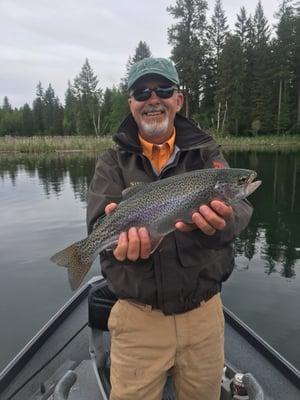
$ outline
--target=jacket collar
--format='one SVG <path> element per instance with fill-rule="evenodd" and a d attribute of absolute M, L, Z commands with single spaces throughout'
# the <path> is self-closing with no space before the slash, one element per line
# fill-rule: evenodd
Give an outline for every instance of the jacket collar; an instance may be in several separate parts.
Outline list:
<path fill-rule="evenodd" d="M 176 115 L 174 123 L 176 130 L 176 144 L 180 150 L 184 151 L 200 147 L 204 144 L 212 141 L 212 137 L 207 133 L 199 128 L 196 124 L 177 113 Z M 123 149 L 137 153 L 142 153 L 142 149 L 139 142 L 138 135 L 138 128 L 132 114 L 129 114 L 121 124 L 117 132 L 113 137 L 113 140 Z"/>

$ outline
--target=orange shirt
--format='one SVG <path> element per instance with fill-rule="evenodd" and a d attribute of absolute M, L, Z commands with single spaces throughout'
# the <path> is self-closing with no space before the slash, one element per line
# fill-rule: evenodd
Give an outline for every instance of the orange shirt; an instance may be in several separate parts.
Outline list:
<path fill-rule="evenodd" d="M 164 166 L 165 166 L 172 154 L 174 149 L 176 133 L 175 127 L 170 138 L 164 143 L 159 145 L 151 143 L 142 138 L 139 133 L 139 139 L 143 150 L 143 154 L 148 158 L 154 167 L 159 173 Z"/>

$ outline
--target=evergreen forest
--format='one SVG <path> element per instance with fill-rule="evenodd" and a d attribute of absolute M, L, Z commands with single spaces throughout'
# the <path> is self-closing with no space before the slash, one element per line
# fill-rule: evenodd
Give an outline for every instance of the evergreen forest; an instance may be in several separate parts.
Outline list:
<path fill-rule="evenodd" d="M 233 29 L 229 29 L 226 14 L 221 0 L 216 0 L 210 17 L 207 0 L 177 0 L 175 5 L 167 7 L 167 12 L 173 17 L 173 23 L 168 29 L 168 41 L 171 47 L 171 59 L 175 64 L 180 77 L 181 88 L 185 96 L 184 115 L 195 120 L 201 127 L 221 136 L 243 136 L 300 134 L 300 1 L 282 0 L 274 17 L 276 22 L 271 26 L 264 14 L 262 2 L 258 2 L 253 15 L 249 14 L 244 6 L 239 9 Z M 18 108 L 13 108 L 8 97 L 4 97 L 0 109 L 0 136 L 12 135 L 17 136 L 55 136 L 60 135 L 101 136 L 113 133 L 128 112 L 127 97 L 127 74 L 132 64 L 148 56 L 160 57 L 160 54 L 153 54 L 147 42 L 139 41 L 133 55 L 129 56 L 124 75 L 118 86 L 102 89 L 100 80 L 87 58 L 78 74 L 72 81 L 66 82 L 67 87 L 63 103 L 56 95 L 51 83 L 44 87 L 41 82 L 37 82 L 35 99 L 31 105 L 27 103 Z"/>

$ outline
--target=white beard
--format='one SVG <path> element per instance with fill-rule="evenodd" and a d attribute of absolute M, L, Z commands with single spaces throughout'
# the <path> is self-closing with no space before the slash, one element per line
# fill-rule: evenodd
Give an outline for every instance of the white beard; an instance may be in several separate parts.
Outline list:
<path fill-rule="evenodd" d="M 167 130 L 169 122 L 168 118 L 166 117 L 163 122 L 158 122 L 154 121 L 153 123 L 148 123 L 144 121 L 141 121 L 141 125 L 142 131 L 146 134 L 151 137 L 156 137 L 160 135 Z"/>

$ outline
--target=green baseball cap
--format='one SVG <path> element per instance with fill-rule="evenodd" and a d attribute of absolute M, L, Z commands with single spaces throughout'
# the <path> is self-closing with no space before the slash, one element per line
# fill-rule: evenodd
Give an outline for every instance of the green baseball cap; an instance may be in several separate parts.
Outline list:
<path fill-rule="evenodd" d="M 141 60 L 134 64 L 129 71 L 128 78 L 128 90 L 142 77 L 146 75 L 151 75 L 153 74 L 161 76 L 179 86 L 180 83 L 177 71 L 173 63 L 169 59 L 163 58 L 154 58 L 150 57 Z"/>

